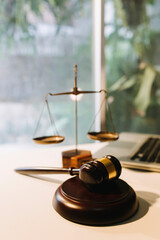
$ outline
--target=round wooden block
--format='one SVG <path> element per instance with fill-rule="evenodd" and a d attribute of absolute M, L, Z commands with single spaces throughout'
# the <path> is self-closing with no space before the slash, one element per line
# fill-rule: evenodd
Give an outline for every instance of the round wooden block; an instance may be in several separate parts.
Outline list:
<path fill-rule="evenodd" d="M 72 177 L 63 183 L 57 190 L 53 199 L 53 206 L 56 211 L 63 217 L 71 221 L 87 225 L 109 225 L 113 224 L 118 223 L 127 219 L 134 215 L 138 208 L 138 201 L 136 195 L 134 191 L 127 183 L 120 179 L 115 180 L 104 184 L 102 188 L 93 190 L 88 189 L 79 179 L 78 177 Z"/>

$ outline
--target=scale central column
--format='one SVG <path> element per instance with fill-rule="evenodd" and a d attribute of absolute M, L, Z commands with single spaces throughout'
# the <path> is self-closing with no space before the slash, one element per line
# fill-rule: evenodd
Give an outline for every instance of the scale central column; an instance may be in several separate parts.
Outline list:
<path fill-rule="evenodd" d="M 80 93 L 77 87 L 77 66 L 75 63 L 74 67 L 74 71 L 75 75 L 74 80 L 74 86 L 72 94 L 75 96 L 75 133 L 75 149 L 67 151 L 62 152 L 62 159 L 63 167 L 67 168 L 71 167 L 80 168 L 84 163 L 92 160 L 92 155 L 90 151 L 86 150 L 79 150 L 78 147 L 78 109 L 77 111 L 78 107 L 77 97 Z"/>
<path fill-rule="evenodd" d="M 75 64 L 74 67 L 74 71 L 75 75 L 74 80 L 74 87 L 73 91 L 75 95 L 75 140 L 76 148 L 76 152 L 78 152 L 77 145 L 78 147 L 78 121 L 77 117 L 78 113 L 77 112 L 77 97 L 78 93 L 77 84 L 77 64 Z"/>
<path fill-rule="evenodd" d="M 75 139 L 76 149 L 76 153 L 78 150 L 77 148 L 78 144 L 78 125 L 77 112 L 77 96 L 75 96 Z"/>

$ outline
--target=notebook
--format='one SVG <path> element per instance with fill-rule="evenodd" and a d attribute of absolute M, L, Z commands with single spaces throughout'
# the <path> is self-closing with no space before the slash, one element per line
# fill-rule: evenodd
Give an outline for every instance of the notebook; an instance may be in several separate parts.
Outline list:
<path fill-rule="evenodd" d="M 102 143 L 102 147 L 96 152 L 94 153 L 94 157 L 96 158 L 101 157 L 107 155 L 113 155 L 119 159 L 121 163 L 122 167 L 144 170 L 159 172 L 160 172 L 160 135 L 143 134 L 135 133 L 121 133 L 120 136 L 119 140 L 118 140 L 114 142 L 110 142 Z"/>

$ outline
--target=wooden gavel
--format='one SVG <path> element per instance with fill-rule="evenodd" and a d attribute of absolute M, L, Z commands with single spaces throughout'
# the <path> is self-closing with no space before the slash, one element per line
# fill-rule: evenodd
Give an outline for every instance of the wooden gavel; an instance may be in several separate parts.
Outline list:
<path fill-rule="evenodd" d="M 64 174 L 68 173 L 71 175 L 78 175 L 80 180 L 84 183 L 88 185 L 98 185 L 108 181 L 112 179 L 115 179 L 119 177 L 121 173 L 121 165 L 118 159 L 113 156 L 109 155 L 106 155 L 106 156 L 102 158 L 98 158 L 92 161 L 86 163 L 82 165 L 79 169 L 71 168 L 48 168 L 50 167 L 45 168 L 45 167 L 40 168 L 34 167 L 36 168 L 21 168 L 15 169 L 15 171 L 21 174 L 29 175 L 30 174 Z"/>

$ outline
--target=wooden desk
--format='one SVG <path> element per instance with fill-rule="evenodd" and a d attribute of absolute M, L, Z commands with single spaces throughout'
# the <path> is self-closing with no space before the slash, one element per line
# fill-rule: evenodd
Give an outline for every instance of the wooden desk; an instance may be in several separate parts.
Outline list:
<path fill-rule="evenodd" d="M 72 149 L 74 146 L 61 147 L 57 146 L 47 148 L 45 145 L 39 148 L 18 150 L 5 151 L 1 150 L 0 155 L 1 170 L 0 177 L 0 240 L 51 240 L 55 239 L 62 240 L 70 240 L 74 239 L 79 240 L 83 239 L 92 240 L 104 240 L 108 239 L 129 240 L 135 239 L 156 240 L 160 239 L 160 174 L 158 173 L 135 171 L 127 169 L 123 169 L 122 172 L 121 179 L 125 180 L 136 192 L 139 198 L 140 208 L 136 215 L 127 221 L 115 226 L 95 227 L 81 225 L 66 220 L 59 215 L 52 207 L 52 201 L 55 191 L 61 183 L 69 177 L 68 175 L 62 175 L 29 177 L 18 174 L 14 172 L 15 168 L 23 166 L 61 166 L 61 151 Z M 95 143 L 91 144 L 87 144 L 79 147 L 81 149 L 91 150 L 93 154 L 107 144 L 105 143 Z M 110 154 L 109 148 L 106 147 L 107 154 Z"/>

